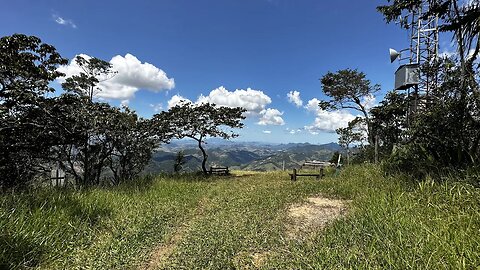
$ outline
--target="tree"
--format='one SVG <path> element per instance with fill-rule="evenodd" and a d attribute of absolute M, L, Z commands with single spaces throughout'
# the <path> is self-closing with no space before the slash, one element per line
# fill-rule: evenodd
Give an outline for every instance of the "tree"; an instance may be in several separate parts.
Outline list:
<path fill-rule="evenodd" d="M 28 36 L 21 34 L 13 34 L 15 35 L 2 37 L 0 40 L 0 101 L 2 112 L 10 113 L 14 113 L 14 109 L 24 105 L 29 106 L 44 98 L 43 94 L 56 91 L 48 83 L 63 75 L 55 69 L 60 65 L 66 64 L 67 60 L 61 57 L 60 55 L 52 45 L 42 43 L 40 39 L 34 36 Z"/>
<path fill-rule="evenodd" d="M 65 145 L 69 149 L 64 149 L 64 154 L 68 155 L 68 163 L 67 171 L 73 174 L 77 180 L 77 183 L 84 185 L 94 185 L 99 183 L 101 173 L 105 163 L 112 150 L 107 139 L 107 132 L 117 127 L 112 126 L 116 113 L 107 103 L 94 103 L 93 99 L 96 93 L 102 89 L 98 86 L 100 82 L 110 78 L 115 73 L 112 69 L 112 64 L 94 57 L 87 59 L 81 56 L 76 56 L 75 61 L 82 70 L 79 75 L 74 75 L 66 79 L 62 86 L 66 90 L 68 95 L 74 95 L 80 97 L 66 108 L 72 110 L 68 117 L 73 117 L 79 124 L 74 126 L 76 134 L 80 134 L 82 139 L 76 142 L 72 145 Z M 80 166 L 81 170 L 76 169 Z"/>
<path fill-rule="evenodd" d="M 186 161 L 185 160 L 185 156 L 183 151 L 178 151 L 174 161 L 174 171 L 175 173 L 179 173 L 182 169 L 182 168 Z"/>
<path fill-rule="evenodd" d="M 220 127 L 225 126 L 232 128 L 242 128 L 244 124 L 240 121 L 246 118 L 242 115 L 246 110 L 239 107 L 234 108 L 224 107 L 219 107 L 214 104 L 206 103 L 198 104 L 194 104 L 190 102 L 183 102 L 170 109 L 167 113 L 167 117 L 169 124 L 173 133 L 176 138 L 190 138 L 196 140 L 203 157 L 202 166 L 202 171 L 206 176 L 208 173 L 206 166 L 208 155 L 203 146 L 207 137 L 220 137 L 227 140 L 239 136 L 232 131 L 225 131 Z M 153 116 L 155 122 L 160 118 L 160 123 L 164 122 L 163 118 L 158 115 Z"/>
<path fill-rule="evenodd" d="M 99 184 L 101 175 L 113 150 L 112 143 L 108 135 L 118 128 L 115 121 L 118 109 L 112 107 L 106 103 L 102 103 L 90 102 L 88 98 L 69 94 L 65 94 L 58 98 L 58 102 L 53 109 L 57 118 L 57 125 L 63 127 L 57 129 L 59 140 L 58 145 L 52 149 L 52 155 L 58 164 L 67 172 L 73 176 L 79 185 L 88 186 Z"/>
<path fill-rule="evenodd" d="M 418 114 L 410 131 L 411 135 L 411 142 L 422 146 L 425 152 L 438 162 L 442 166 L 452 166 L 460 168 L 471 165 L 474 166 L 480 161 L 480 95 L 469 84 L 461 85 L 458 79 L 463 72 L 460 66 L 456 65 L 449 61 L 445 61 L 439 68 L 439 76 L 441 83 L 437 88 L 432 95 L 433 103 L 425 113 Z"/>
<path fill-rule="evenodd" d="M 161 143 L 167 143 L 171 138 L 166 132 L 157 132 L 161 136 L 156 136 L 152 128 L 153 121 L 140 118 L 126 106 L 123 111 L 117 110 L 113 119 L 113 129 L 107 131 L 106 138 L 112 149 L 110 156 L 108 158 L 108 165 L 113 174 L 113 178 L 112 183 L 116 185 L 122 182 L 133 179 L 147 165 L 151 158 L 153 150 Z"/>
<path fill-rule="evenodd" d="M 350 145 L 356 142 L 361 142 L 363 139 L 362 131 L 360 125 L 362 124 L 362 120 L 361 118 L 357 118 L 350 122 L 349 122 L 348 126 L 344 128 L 340 128 L 336 129 L 336 132 L 339 136 L 339 145 L 343 147 L 345 147 L 346 151 L 347 161 L 347 166 L 350 162 Z"/>
<path fill-rule="evenodd" d="M 322 77 L 321 80 L 322 87 L 324 94 L 331 98 L 331 100 L 321 102 L 319 106 L 323 109 L 352 109 L 362 113 L 367 127 L 367 138 L 370 145 L 374 143 L 373 135 L 371 131 L 371 123 L 369 113 L 369 109 L 364 101 L 371 98 L 373 94 L 380 90 L 380 86 L 378 84 L 374 85 L 367 79 L 365 74 L 356 70 L 348 69 L 340 70 L 335 73 L 329 72 Z"/>
<path fill-rule="evenodd" d="M 410 102 L 406 94 L 393 91 L 386 94 L 384 99 L 379 105 L 371 109 L 372 127 L 373 133 L 379 137 L 379 151 L 381 155 L 388 156 L 392 151 L 394 146 L 401 143 L 404 143 L 404 139 L 408 121 L 407 120 L 408 115 L 407 114 Z"/>
<path fill-rule="evenodd" d="M 66 79 L 64 83 L 62 83 L 62 87 L 67 91 L 77 94 L 81 96 L 85 96 L 92 102 L 95 95 L 102 90 L 98 85 L 101 82 L 106 80 L 111 79 L 116 72 L 112 69 L 112 65 L 108 62 L 94 57 L 88 59 L 81 56 L 76 56 L 75 60 L 77 64 L 82 70 L 80 74 L 72 76 Z"/>
<path fill-rule="evenodd" d="M 55 91 L 48 84 L 63 74 L 57 71 L 57 67 L 67 63 L 66 59 L 62 58 L 53 46 L 44 43 L 37 37 L 19 34 L 0 38 L 0 152 L 0 186 L 7 188 L 24 184 L 31 180 L 49 147 L 54 142 L 48 132 L 50 128 L 47 120 L 49 116 L 45 93 Z"/>

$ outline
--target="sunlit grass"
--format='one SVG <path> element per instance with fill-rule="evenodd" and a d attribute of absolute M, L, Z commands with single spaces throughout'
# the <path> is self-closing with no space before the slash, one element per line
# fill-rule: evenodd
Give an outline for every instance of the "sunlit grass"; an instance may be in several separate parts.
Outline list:
<path fill-rule="evenodd" d="M 78 191 L 44 190 L 25 194 L 2 195 L 0 205 L 0 225 L 2 229 L 0 235 L 0 264 L 4 267 L 16 267 L 39 266 L 47 269 L 54 268 L 58 269 L 93 268 L 102 269 L 121 268 L 143 261 L 150 248 L 162 240 L 166 232 L 179 223 L 195 205 L 202 195 L 202 190 L 208 184 L 193 180 L 189 177 L 175 181 L 169 178 L 161 177 L 153 181 L 143 181 L 141 185 L 127 185 L 112 189 L 97 189 Z"/>
<path fill-rule="evenodd" d="M 47 269 L 121 269 L 138 267 L 148 261 L 152 249 L 164 243 L 171 236 L 182 231 L 164 267 L 178 269 L 238 269 L 253 268 L 276 269 L 383 269 L 387 268 L 402 269 L 410 268 L 427 269 L 474 269 L 480 265 L 480 190 L 458 179 L 440 182 L 430 178 L 415 184 L 403 177 L 386 177 L 378 167 L 365 165 L 345 169 L 336 177 L 333 170 L 327 172 L 327 177 L 319 181 L 312 177 L 301 177 L 295 182 L 291 182 L 287 172 L 273 172 L 261 173 L 234 171 L 231 176 L 204 178 L 191 175 L 177 176 L 162 176 L 136 184 L 110 189 L 95 189 L 80 191 L 42 190 L 23 194 L 3 194 L 0 198 L 0 264 L 8 268 L 32 266 Z M 302 240 L 288 238 L 285 232 L 288 225 L 287 207 L 319 194 L 329 197 L 351 200 L 348 214 L 321 230 L 312 231 L 310 235 Z"/>

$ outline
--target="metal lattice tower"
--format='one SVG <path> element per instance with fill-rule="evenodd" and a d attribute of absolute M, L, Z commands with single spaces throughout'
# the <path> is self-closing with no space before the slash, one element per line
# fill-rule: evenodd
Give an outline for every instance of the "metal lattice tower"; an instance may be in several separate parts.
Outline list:
<path fill-rule="evenodd" d="M 438 25 L 438 17 L 426 14 L 429 9 L 428 1 L 422 1 L 422 3 L 415 11 L 411 13 L 410 34 L 410 64 L 419 64 L 421 67 L 426 64 L 434 62 L 438 56 L 438 38 L 439 34 Z M 420 71 L 419 74 L 419 82 L 417 91 L 419 95 L 428 98 L 429 94 L 436 86 L 436 78 L 433 77 Z"/>
<path fill-rule="evenodd" d="M 410 45 L 408 49 L 401 50 L 402 54 L 399 61 L 404 64 L 400 66 L 396 73 L 395 90 L 406 90 L 410 99 L 409 114 L 413 116 L 418 109 L 425 108 L 428 104 L 431 91 L 435 89 L 437 84 L 437 80 L 436 75 L 429 74 L 423 71 L 423 68 L 429 64 L 434 63 L 438 56 L 438 40 L 439 36 L 438 23 L 438 16 L 428 14 L 429 8 L 429 4 L 427 0 L 423 0 L 420 5 L 404 16 L 400 17 L 398 23 L 407 28 Z"/>

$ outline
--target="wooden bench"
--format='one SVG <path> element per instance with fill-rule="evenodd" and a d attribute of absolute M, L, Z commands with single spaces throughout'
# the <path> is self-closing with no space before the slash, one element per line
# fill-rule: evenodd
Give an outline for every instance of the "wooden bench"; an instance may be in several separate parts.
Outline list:
<path fill-rule="evenodd" d="M 212 175 L 214 174 L 219 175 L 228 175 L 230 174 L 229 169 L 228 167 L 210 167 L 209 173 Z"/>
<path fill-rule="evenodd" d="M 324 167 L 326 167 L 330 165 L 330 163 L 328 162 L 316 161 L 305 161 L 300 167 L 297 171 L 297 169 L 293 169 L 293 173 L 289 174 L 291 178 L 292 181 L 296 181 L 298 176 L 309 176 L 313 177 L 314 176 L 318 180 L 324 176 Z M 318 172 L 314 173 L 311 172 L 307 173 L 299 173 L 299 170 L 304 169 L 306 168 L 313 168 L 313 170 L 318 170 Z"/>
<path fill-rule="evenodd" d="M 293 169 L 293 173 L 289 174 L 292 181 L 296 181 L 298 176 L 315 176 L 317 180 L 320 180 L 324 175 L 324 171 L 321 167 L 318 173 L 299 173 L 298 174 L 297 169 Z"/>

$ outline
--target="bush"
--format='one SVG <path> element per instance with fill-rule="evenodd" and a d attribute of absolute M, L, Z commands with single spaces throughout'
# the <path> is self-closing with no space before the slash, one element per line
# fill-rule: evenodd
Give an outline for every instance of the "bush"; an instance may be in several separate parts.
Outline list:
<path fill-rule="evenodd" d="M 411 176 L 415 179 L 422 179 L 428 175 L 438 175 L 441 173 L 442 169 L 440 165 L 428 152 L 425 148 L 417 144 L 408 144 L 406 145 L 394 146 L 393 150 L 390 156 L 382 162 L 382 166 L 385 172 L 388 173 L 393 174 L 401 172 Z"/>

